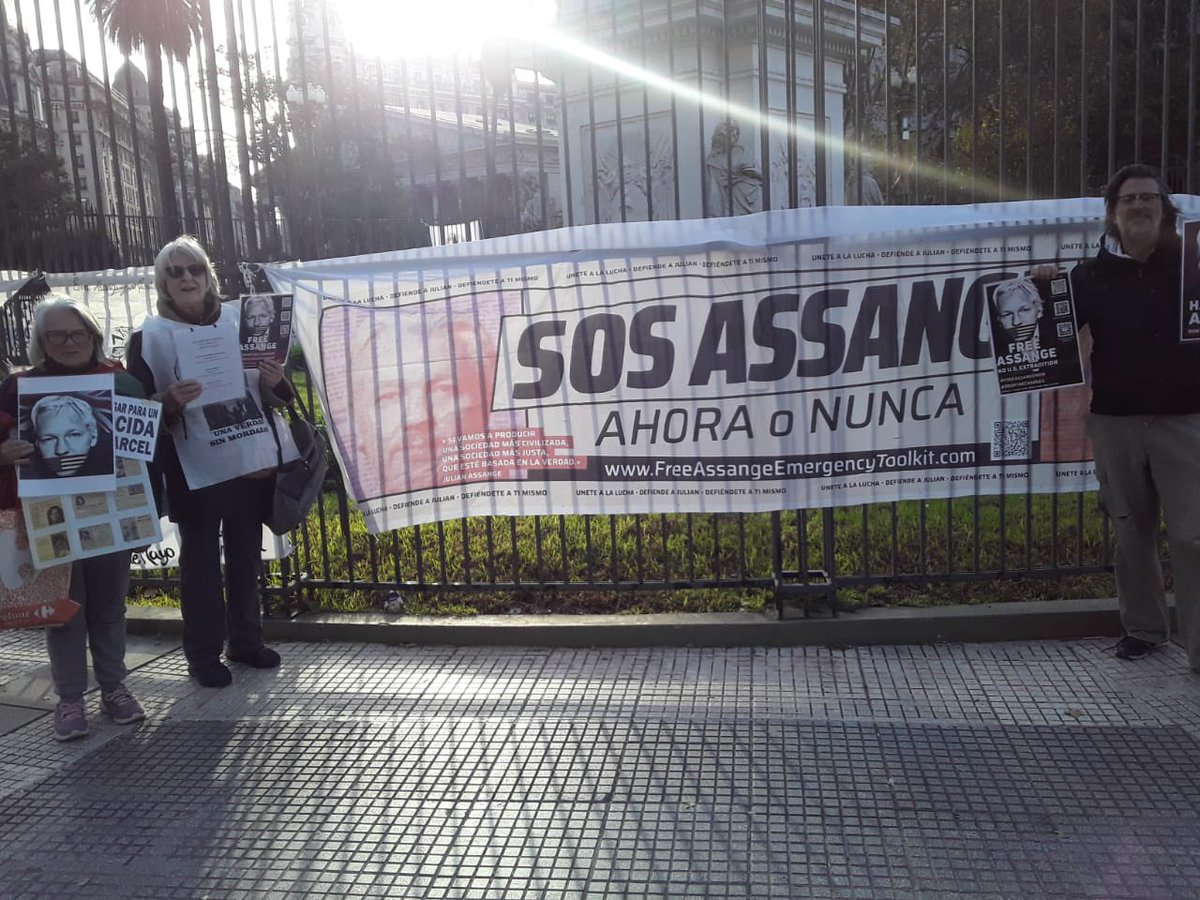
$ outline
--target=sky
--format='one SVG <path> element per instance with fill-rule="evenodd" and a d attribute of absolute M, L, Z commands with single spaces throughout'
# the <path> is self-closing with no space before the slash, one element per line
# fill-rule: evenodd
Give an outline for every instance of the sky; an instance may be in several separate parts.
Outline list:
<path fill-rule="evenodd" d="M 356 53 L 364 57 L 382 56 L 386 59 L 404 55 L 420 56 L 478 52 L 486 40 L 525 37 L 533 29 L 553 25 L 556 0 L 339 0 L 335 6 L 344 23 L 346 36 L 354 45 Z"/>

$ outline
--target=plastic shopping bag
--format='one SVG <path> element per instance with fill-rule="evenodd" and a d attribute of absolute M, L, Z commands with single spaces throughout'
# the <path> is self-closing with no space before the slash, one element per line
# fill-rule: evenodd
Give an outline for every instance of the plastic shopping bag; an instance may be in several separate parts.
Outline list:
<path fill-rule="evenodd" d="M 71 568 L 69 564 L 39 570 L 34 567 L 22 516 L 18 509 L 0 510 L 0 630 L 58 625 L 69 621 L 81 608 L 69 596 L 69 582 Z"/>

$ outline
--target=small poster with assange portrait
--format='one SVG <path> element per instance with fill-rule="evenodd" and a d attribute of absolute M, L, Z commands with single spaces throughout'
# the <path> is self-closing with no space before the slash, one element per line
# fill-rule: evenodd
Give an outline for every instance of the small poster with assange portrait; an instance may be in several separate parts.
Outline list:
<path fill-rule="evenodd" d="M 110 491 L 116 487 L 113 427 L 114 380 L 111 374 L 58 377 L 35 377 L 18 379 L 18 437 L 34 445 L 34 452 L 27 462 L 17 466 L 18 496 L 22 498 L 56 496 L 71 492 Z"/>
<path fill-rule="evenodd" d="M 1182 224 L 1183 240 L 1181 283 L 1181 312 L 1180 339 L 1181 343 L 1189 343 L 1200 342 L 1200 219 L 1185 219 Z"/>
<path fill-rule="evenodd" d="M 117 457 L 116 488 L 111 491 L 80 491 L 59 496 L 28 498 L 22 504 L 33 564 L 38 569 L 126 549 L 143 548 L 162 539 L 159 518 L 152 494 L 148 464 L 142 460 Z"/>
<path fill-rule="evenodd" d="M 240 299 L 240 334 L 243 368 L 256 368 L 260 362 L 272 360 L 282 365 L 286 363 L 291 343 L 293 294 L 253 294 L 244 296 Z"/>
<path fill-rule="evenodd" d="M 1048 279 L 1035 279 L 1026 275 L 989 284 L 985 287 L 996 374 L 1001 395 L 1035 392 L 1080 384 L 1084 381 L 1074 304 L 1069 277 L 1066 272 L 1061 272 Z"/>

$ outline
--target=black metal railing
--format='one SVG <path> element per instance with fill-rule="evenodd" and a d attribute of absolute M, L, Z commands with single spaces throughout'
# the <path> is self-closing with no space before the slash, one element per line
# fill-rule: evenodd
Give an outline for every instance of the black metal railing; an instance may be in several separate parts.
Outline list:
<path fill-rule="evenodd" d="M 552 38 L 490 43 L 443 59 L 364 56 L 329 0 L 228 0 L 196 4 L 197 19 L 169 36 L 158 22 L 124 22 L 117 35 L 149 50 L 124 61 L 85 1 L 16 0 L 0 11 L 0 205 L 0 269 L 58 272 L 147 264 L 163 241 L 184 230 L 210 247 L 230 293 L 238 289 L 238 263 L 339 256 L 586 223 L 721 216 L 768 209 L 847 203 L 952 203 L 1097 194 L 1114 169 L 1133 160 L 1152 163 L 1177 192 L 1200 192 L 1200 12 L 1197 0 L 792 0 L 609 0 L 560 0 Z M 324 591 L 376 592 L 394 588 L 513 592 L 735 586 L 780 590 L 1103 570 L 1109 561 L 1107 534 L 1089 499 L 1016 496 L 765 515 L 563 517 L 452 522 L 378 536 L 367 535 L 338 485 L 331 485 L 286 573 Z"/>

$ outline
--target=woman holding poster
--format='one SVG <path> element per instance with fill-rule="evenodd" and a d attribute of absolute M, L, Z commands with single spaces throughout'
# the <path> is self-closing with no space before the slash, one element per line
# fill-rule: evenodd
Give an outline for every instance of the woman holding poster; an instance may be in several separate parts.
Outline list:
<path fill-rule="evenodd" d="M 87 686 L 87 647 L 90 642 L 93 669 L 101 690 L 100 709 L 118 724 L 129 724 L 146 718 L 142 707 L 125 686 L 126 597 L 130 574 L 130 549 L 73 561 L 71 570 L 70 597 L 82 608 L 68 623 L 46 630 L 53 682 L 59 699 L 53 718 L 55 739 L 65 741 L 86 736 L 88 727 L 83 699 Z M 44 465 L 47 459 L 69 456 L 14 438 L 18 412 L 17 379 L 113 373 L 117 392 L 126 396 L 145 397 L 141 383 L 124 371 L 121 364 L 102 355 L 103 336 L 99 324 L 88 309 L 67 296 L 50 295 L 35 308 L 27 352 L 34 368 L 8 378 L 0 385 L 0 509 L 17 506 L 15 467 Z M 35 417 L 40 424 L 39 440 L 51 440 L 76 453 L 83 466 L 96 431 L 88 426 L 93 414 L 83 399 L 69 395 L 53 398 Z M 61 507 L 51 506 L 47 524 L 63 523 Z M 50 536 L 65 541 L 65 534 L 56 532 Z"/>
<path fill-rule="evenodd" d="M 148 317 L 130 339 L 127 358 L 130 370 L 154 398 L 163 401 L 164 440 L 160 443 L 158 460 L 165 482 L 167 516 L 178 525 L 180 543 L 181 609 L 183 620 L 183 647 L 191 676 L 204 687 L 222 687 L 232 683 L 232 673 L 221 660 L 223 645 L 226 659 L 260 668 L 276 668 L 281 661 L 277 652 L 264 645 L 259 600 L 263 522 L 273 500 L 273 473 L 282 452 L 284 462 L 298 457 L 288 429 L 278 424 L 279 445 L 266 418 L 272 405 L 282 405 L 292 396 L 281 365 L 271 360 L 245 371 L 241 370 L 238 304 L 222 305 L 216 290 L 215 272 L 204 248 L 191 236 L 182 236 L 164 246 L 154 261 L 158 315 Z M 222 584 L 221 541 L 223 536 L 225 574 Z"/>

